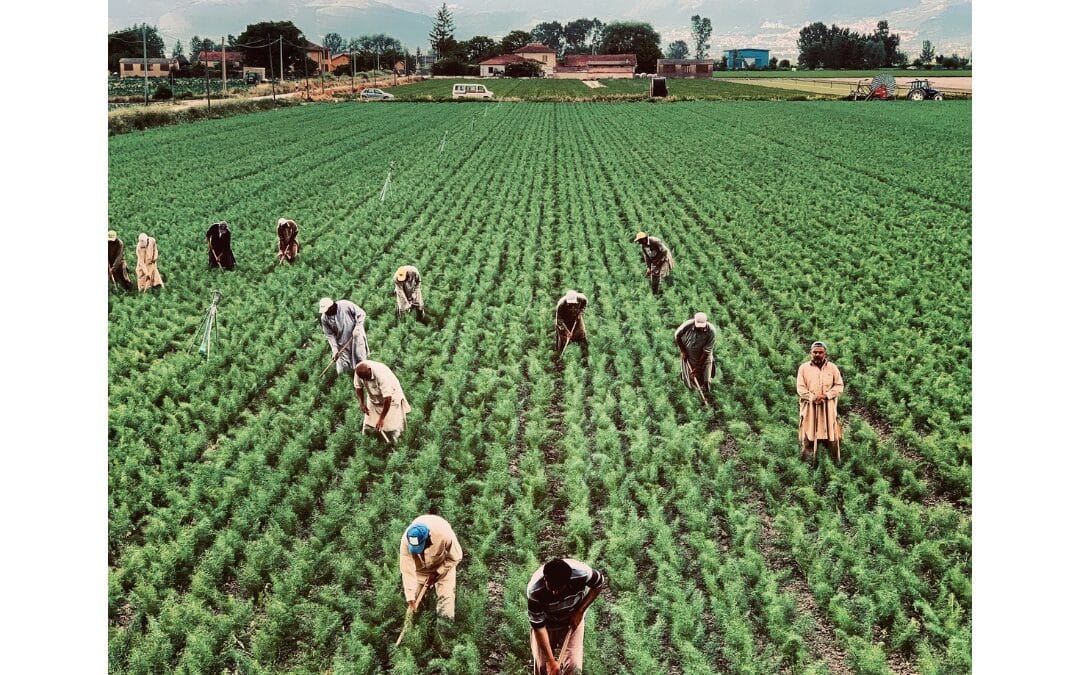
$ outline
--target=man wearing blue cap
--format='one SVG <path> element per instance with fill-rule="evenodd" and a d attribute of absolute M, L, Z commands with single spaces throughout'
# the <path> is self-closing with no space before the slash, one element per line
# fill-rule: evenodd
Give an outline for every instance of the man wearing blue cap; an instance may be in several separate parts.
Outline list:
<path fill-rule="evenodd" d="M 826 346 L 823 342 L 813 342 L 810 352 L 810 360 L 799 367 L 797 374 L 797 391 L 800 401 L 800 422 L 799 433 L 803 460 L 816 461 L 817 444 L 821 442 L 832 452 L 836 462 L 840 461 L 839 446 L 841 431 L 837 416 L 837 399 L 844 389 L 843 379 L 837 366 L 828 360 Z"/>
<path fill-rule="evenodd" d="M 456 536 L 449 523 L 439 516 L 429 514 L 420 516 L 413 521 L 403 534 L 399 549 L 399 567 L 401 572 L 404 593 L 410 610 L 417 611 L 416 601 L 422 588 L 433 585 L 438 598 L 437 613 L 453 621 L 455 614 L 456 568 L 464 554 Z"/>

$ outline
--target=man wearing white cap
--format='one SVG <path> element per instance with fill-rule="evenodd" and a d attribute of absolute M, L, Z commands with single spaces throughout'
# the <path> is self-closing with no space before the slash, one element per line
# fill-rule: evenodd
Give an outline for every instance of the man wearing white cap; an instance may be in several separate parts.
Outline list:
<path fill-rule="evenodd" d="M 410 609 L 417 610 L 415 602 L 421 588 L 426 585 L 433 585 L 438 596 L 437 613 L 453 621 L 455 614 L 456 569 L 463 557 L 463 551 L 454 531 L 446 520 L 438 516 L 429 514 L 417 517 L 410 525 L 402 536 L 399 548 L 399 565 L 405 597 Z"/>
<path fill-rule="evenodd" d="M 799 412 L 800 416 L 799 436 L 801 441 L 801 454 L 803 460 L 816 462 L 817 445 L 821 443 L 831 450 L 836 461 L 840 461 L 840 443 L 842 432 L 838 419 L 838 398 L 844 389 L 844 382 L 838 367 L 828 360 L 826 347 L 823 342 L 816 341 L 811 345 L 809 361 L 801 364 L 798 370 L 796 387 L 800 402 Z"/>
<path fill-rule="evenodd" d="M 319 300 L 320 322 L 323 331 L 331 347 L 337 373 L 352 372 L 357 364 L 365 359 L 369 352 L 368 343 L 364 326 L 366 315 L 363 309 L 345 299 L 334 302 L 331 298 L 325 297 Z"/>
<path fill-rule="evenodd" d="M 129 274 L 124 255 L 124 244 L 115 231 L 109 230 L 107 235 L 108 237 L 108 276 L 114 287 L 122 286 L 124 290 L 130 290 L 132 283 Z"/>
<path fill-rule="evenodd" d="M 659 294 L 662 280 L 672 272 L 674 267 L 674 262 L 671 252 L 660 239 L 648 235 L 643 231 L 638 231 L 633 242 L 641 244 L 643 257 L 647 268 L 645 273 L 650 279 L 653 294 Z"/>
<path fill-rule="evenodd" d="M 297 238 L 298 234 L 298 228 L 296 223 L 292 220 L 284 218 L 279 218 L 277 225 L 278 251 L 277 256 L 279 261 L 293 262 L 297 256 L 300 248 Z"/>
<path fill-rule="evenodd" d="M 417 268 L 409 265 L 399 267 L 396 271 L 394 279 L 394 286 L 396 302 L 396 314 L 398 318 L 415 308 L 421 320 L 425 317 L 424 304 L 421 289 L 421 278 Z"/>
<path fill-rule="evenodd" d="M 157 267 L 158 257 L 158 249 L 156 239 L 140 232 L 136 249 L 136 256 L 137 260 L 136 269 L 137 282 L 139 291 L 143 292 L 152 288 L 165 286 Z"/>
<path fill-rule="evenodd" d="M 581 344 L 582 355 L 587 358 L 588 352 L 588 342 L 583 317 L 587 304 L 587 297 L 570 288 L 557 302 L 555 317 L 555 327 L 556 339 L 555 346 L 556 354 L 561 354 L 569 342 L 577 342 Z"/>
<path fill-rule="evenodd" d="M 357 364 L 354 371 L 354 386 L 360 407 L 364 414 L 363 433 L 380 434 L 389 445 L 395 445 L 405 427 L 407 413 L 411 411 L 411 407 L 404 394 L 400 382 L 387 365 L 371 360 L 364 360 Z"/>
<path fill-rule="evenodd" d="M 699 312 L 678 327 L 674 335 L 675 342 L 680 352 L 682 379 L 689 389 L 696 390 L 699 386 L 704 393 L 710 390 L 711 380 L 715 374 L 714 351 L 716 331 L 714 326 L 708 322 L 706 314 Z"/>

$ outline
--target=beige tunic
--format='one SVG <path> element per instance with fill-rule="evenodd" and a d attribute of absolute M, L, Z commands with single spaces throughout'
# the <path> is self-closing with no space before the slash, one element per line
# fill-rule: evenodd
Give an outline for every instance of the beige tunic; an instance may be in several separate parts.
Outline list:
<path fill-rule="evenodd" d="M 448 522 L 438 515 L 421 515 L 409 524 L 421 523 L 429 528 L 431 544 L 422 554 L 414 555 L 409 553 L 405 532 L 402 536 L 399 547 L 399 568 L 401 573 L 404 594 L 407 602 L 415 599 L 421 585 L 426 583 L 433 574 L 437 579 L 435 590 L 438 596 L 438 611 L 449 618 L 454 618 L 456 575 L 456 568 L 463 557 L 463 552 L 455 533 Z"/>
<path fill-rule="evenodd" d="M 837 441 L 837 398 L 844 390 L 844 383 L 839 369 L 832 363 L 827 360 L 820 368 L 807 361 L 799 367 L 797 375 L 797 390 L 800 400 L 800 422 L 799 435 L 801 440 L 808 443 L 817 440 Z M 827 399 L 821 403 L 812 403 L 817 395 L 823 393 Z"/>
<path fill-rule="evenodd" d="M 404 281 L 400 282 L 395 279 L 394 286 L 397 312 L 403 313 L 415 307 L 421 311 L 425 308 L 421 288 L 421 279 L 417 268 L 413 266 L 404 266 L 406 277 Z"/>
<path fill-rule="evenodd" d="M 404 430 L 406 414 L 411 411 L 411 407 L 405 397 L 398 379 L 386 365 L 372 360 L 365 360 L 371 370 L 372 377 L 368 380 L 361 379 L 354 371 L 354 388 L 363 389 L 366 394 L 367 412 L 364 419 L 364 426 L 375 428 L 381 414 L 385 399 L 391 399 L 391 404 L 384 421 L 383 430 L 388 432 Z"/>
<path fill-rule="evenodd" d="M 137 263 L 136 267 L 138 290 L 145 291 L 154 287 L 164 287 L 164 282 L 157 268 L 158 250 L 156 239 L 141 233 L 136 249 Z"/>

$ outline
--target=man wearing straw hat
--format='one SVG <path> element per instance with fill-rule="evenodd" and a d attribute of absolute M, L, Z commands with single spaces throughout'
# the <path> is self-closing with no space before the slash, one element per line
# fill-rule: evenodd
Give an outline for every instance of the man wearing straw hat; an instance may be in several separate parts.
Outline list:
<path fill-rule="evenodd" d="M 557 302 L 555 316 L 555 345 L 556 355 L 561 355 L 563 351 L 570 342 L 576 342 L 580 343 L 583 358 L 588 358 L 588 341 L 583 316 L 588 301 L 586 296 L 570 288 Z"/>
<path fill-rule="evenodd" d="M 108 275 L 113 287 L 122 286 L 124 290 L 130 290 L 132 285 L 128 270 L 124 256 L 124 244 L 115 231 L 109 229 L 108 234 Z"/>
<path fill-rule="evenodd" d="M 709 392 L 711 380 L 715 374 L 714 349 L 716 330 L 708 321 L 705 312 L 696 312 L 694 316 L 681 324 L 675 332 L 674 338 L 680 354 L 682 378 L 687 387 L 693 391 L 699 389 L 703 392 Z"/>
<path fill-rule="evenodd" d="M 300 246 L 297 240 L 298 232 L 297 224 L 292 220 L 284 218 L 279 218 L 277 225 L 278 249 L 277 257 L 279 261 L 293 262 L 298 254 Z"/>
<path fill-rule="evenodd" d="M 842 434 L 837 417 L 837 400 L 844 388 L 843 378 L 837 366 L 828 360 L 826 344 L 817 340 L 810 348 L 810 360 L 799 367 L 797 374 L 797 391 L 800 401 L 800 420 L 799 435 L 801 443 L 801 455 L 804 460 L 816 462 L 817 444 L 824 444 L 833 454 L 835 461 L 840 462 L 840 442 Z"/>
<path fill-rule="evenodd" d="M 394 279 L 394 287 L 396 302 L 396 313 L 397 319 L 415 308 L 421 320 L 425 318 L 424 302 L 421 290 L 421 277 L 417 268 L 409 265 L 399 267 L 396 271 Z"/>
<path fill-rule="evenodd" d="M 451 620 L 455 618 L 456 569 L 463 557 L 462 548 L 450 524 L 439 516 L 429 514 L 416 517 L 403 534 L 399 548 L 399 566 L 405 598 L 411 611 L 415 613 L 420 590 L 426 586 L 433 586 L 438 598 L 437 613 Z"/>
<path fill-rule="evenodd" d="M 368 359 L 357 364 L 354 371 L 354 386 L 360 407 L 364 415 L 363 434 L 378 434 L 388 445 L 395 445 L 406 425 L 406 414 L 411 411 L 411 407 L 404 394 L 400 382 L 387 365 Z"/>
<path fill-rule="evenodd" d="M 367 358 L 369 351 L 364 324 L 366 316 L 365 311 L 349 300 L 334 301 L 327 296 L 319 300 L 320 324 L 331 348 L 337 373 L 353 372 L 357 364 Z"/>
<path fill-rule="evenodd" d="M 534 675 L 547 675 L 580 673 L 582 669 L 585 614 L 607 583 L 604 573 L 574 559 L 554 558 L 534 572 L 527 586 L 527 606 Z"/>
<path fill-rule="evenodd" d="M 648 235 L 643 231 L 638 231 L 633 242 L 641 244 L 643 257 L 647 268 L 645 273 L 650 279 L 653 294 L 659 294 L 661 289 L 661 282 L 673 271 L 674 265 L 672 254 L 660 239 Z"/>

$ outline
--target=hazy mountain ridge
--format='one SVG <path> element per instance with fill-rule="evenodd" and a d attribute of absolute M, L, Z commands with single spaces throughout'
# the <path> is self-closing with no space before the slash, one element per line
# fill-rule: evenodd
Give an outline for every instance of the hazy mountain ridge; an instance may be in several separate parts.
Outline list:
<path fill-rule="evenodd" d="M 900 50 L 915 58 L 924 39 L 929 39 L 939 53 L 968 55 L 971 51 L 971 0 L 881 0 L 871 3 L 864 0 L 777 0 L 767 5 L 753 0 L 631 0 L 625 3 L 607 1 L 587 4 L 572 0 L 553 0 L 536 9 L 524 9 L 514 0 L 491 0 L 484 2 L 448 2 L 456 24 L 455 35 L 462 40 L 480 34 L 497 37 L 514 30 L 528 30 L 541 21 L 563 21 L 594 16 L 606 22 L 635 19 L 649 21 L 660 34 L 663 46 L 678 39 L 690 41 L 689 17 L 695 13 L 712 19 L 711 55 L 718 57 L 726 48 L 767 47 L 779 58 L 796 58 L 798 30 L 815 20 L 869 32 L 880 18 L 888 20 L 892 31 L 902 36 Z M 418 0 L 191 0 L 177 7 L 174 0 L 111 0 L 109 4 L 109 31 L 144 21 L 158 26 L 169 50 L 178 38 L 186 48 L 192 34 L 217 39 L 222 35 L 239 35 L 249 23 L 271 20 L 291 20 L 315 43 L 327 33 L 335 31 L 347 39 L 361 34 L 387 33 L 411 47 L 428 48 L 428 36 L 439 1 Z"/>

